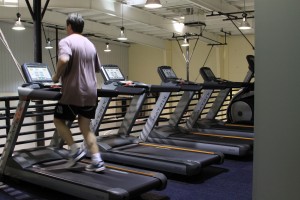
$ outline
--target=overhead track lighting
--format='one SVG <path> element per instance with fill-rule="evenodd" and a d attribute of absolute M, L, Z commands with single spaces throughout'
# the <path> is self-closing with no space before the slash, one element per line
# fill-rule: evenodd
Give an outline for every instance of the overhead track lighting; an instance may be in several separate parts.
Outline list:
<path fill-rule="evenodd" d="M 17 16 L 17 20 L 12 28 L 13 30 L 22 31 L 20 30 L 25 30 L 25 28 L 21 21 L 21 14 L 19 12 L 15 15 Z"/>
<path fill-rule="evenodd" d="M 241 25 L 239 27 L 240 30 L 246 30 L 251 29 L 251 27 L 247 20 L 247 16 L 245 6 L 245 0 L 244 1 L 244 11 L 242 15 L 243 18 L 242 21 Z"/>
<path fill-rule="evenodd" d="M 145 6 L 146 8 L 150 8 L 155 9 L 153 8 L 158 8 L 162 7 L 162 3 L 161 5 L 160 0 L 147 0 Z"/>
<path fill-rule="evenodd" d="M 107 41 L 106 45 L 106 49 L 104 49 L 104 52 L 110 52 L 111 50 L 109 46 L 109 43 Z"/>

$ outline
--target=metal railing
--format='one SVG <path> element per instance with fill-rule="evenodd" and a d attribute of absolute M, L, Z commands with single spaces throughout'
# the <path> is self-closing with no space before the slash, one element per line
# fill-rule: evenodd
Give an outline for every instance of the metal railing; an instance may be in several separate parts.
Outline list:
<path fill-rule="evenodd" d="M 43 101 L 41 102 L 31 102 L 25 116 L 25 118 L 17 141 L 15 150 L 40 146 L 49 145 L 53 136 L 55 129 L 53 122 L 53 117 L 54 107 L 56 102 L 52 101 Z M 130 97 L 118 97 L 112 99 L 99 130 L 99 135 L 103 135 L 116 134 L 132 98 Z M 11 96 L 9 97 L 0 97 L 0 152 L 2 155 L 3 148 L 6 142 L 6 138 L 10 128 L 12 119 L 13 119 L 18 101 L 18 96 Z M 157 95 L 149 95 L 147 98 L 131 132 L 137 135 L 142 129 L 146 121 L 156 102 Z M 158 124 L 167 121 L 174 110 L 182 94 L 181 92 L 172 94 L 165 108 L 160 116 Z M 181 124 L 185 123 L 197 102 L 202 94 L 195 94 L 180 123 Z M 83 138 L 79 130 L 77 121 L 75 120 L 72 125 L 71 128 L 75 141 L 79 143 L 83 141 Z M 232 96 L 231 92 L 218 114 L 218 119 L 222 120 L 226 120 L 226 110 L 229 102 Z M 200 118 L 204 118 L 213 102 L 218 92 L 216 91 L 201 114 Z"/>

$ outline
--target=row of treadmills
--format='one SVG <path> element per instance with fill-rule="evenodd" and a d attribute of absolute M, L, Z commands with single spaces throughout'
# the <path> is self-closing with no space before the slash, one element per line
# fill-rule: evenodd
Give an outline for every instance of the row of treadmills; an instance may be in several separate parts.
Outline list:
<path fill-rule="evenodd" d="M 205 67 L 200 70 L 205 81 L 202 85 L 178 79 L 171 66 L 162 66 L 157 69 L 162 81 L 162 85 L 151 85 L 138 82 L 130 82 L 126 81 L 119 67 L 115 65 L 103 65 L 100 70 L 104 80 L 103 87 L 97 91 L 100 98 L 96 112 L 96 116 L 91 125 L 93 131 L 98 134 L 101 123 L 112 99 L 120 95 L 131 95 L 132 99 L 116 135 L 98 136 L 98 143 L 107 169 L 102 173 L 89 172 L 82 170 L 89 160 L 80 161 L 74 168 L 64 168 L 68 157 L 68 150 L 63 148 L 63 142 L 55 132 L 51 142 L 49 146 L 14 151 L 23 121 L 30 102 L 34 100 L 57 100 L 62 96 L 56 88 L 42 88 L 37 84 L 28 84 L 18 88 L 19 96 L 19 101 L 1 158 L 0 167 L 1 178 L 10 177 L 19 179 L 85 199 L 132 199 L 145 192 L 155 189 L 165 189 L 167 182 L 164 172 L 191 176 L 199 174 L 204 167 L 223 163 L 224 155 L 245 156 L 252 153 L 254 135 L 253 130 L 253 85 L 250 81 L 254 73 L 251 63 L 255 57 L 247 56 L 249 71 L 244 82 L 232 82 L 216 79 L 210 69 Z M 211 108 L 204 122 L 199 117 L 214 90 L 221 90 L 214 103 L 213 108 L 220 106 L 228 95 L 232 88 L 243 88 L 236 95 L 235 101 L 231 101 L 229 118 L 232 126 L 214 119 L 217 111 Z M 130 135 L 131 131 L 146 99 L 150 93 L 160 93 L 157 101 L 138 137 Z M 157 122 L 172 92 L 184 92 L 174 111 L 166 124 L 157 127 Z M 199 91 L 203 92 L 185 126 L 180 126 L 180 121 L 194 96 Z M 245 122 L 248 125 L 240 129 L 236 128 Z M 70 127 L 73 122 L 69 122 Z"/>

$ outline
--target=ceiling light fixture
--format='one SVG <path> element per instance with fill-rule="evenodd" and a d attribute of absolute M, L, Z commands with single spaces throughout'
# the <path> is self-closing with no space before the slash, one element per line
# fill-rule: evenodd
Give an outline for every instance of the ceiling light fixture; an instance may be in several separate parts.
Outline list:
<path fill-rule="evenodd" d="M 247 15 L 248 14 L 244 13 L 241 15 L 243 16 L 243 20 L 240 26 L 239 25 L 239 29 L 243 30 L 247 30 L 251 29 L 251 27 L 248 21 L 247 20 Z"/>
<path fill-rule="evenodd" d="M 47 43 L 45 47 L 45 49 L 49 49 L 47 50 L 53 49 L 53 45 L 52 47 L 50 38 L 47 38 L 46 44 Z"/>
<path fill-rule="evenodd" d="M 121 8 L 122 22 L 122 28 L 121 26 L 120 30 L 121 28 L 120 37 L 116 38 L 121 41 L 126 41 L 127 39 L 125 35 L 125 29 L 123 25 L 123 4 L 122 2 Z"/>
<path fill-rule="evenodd" d="M 147 0 L 145 6 L 147 8 L 152 8 L 150 9 L 158 8 L 162 7 L 162 3 L 161 5 L 160 0 Z"/>
<path fill-rule="evenodd" d="M 120 37 L 116 38 L 121 41 L 126 41 L 127 39 L 125 35 L 125 28 L 122 26 L 121 28 Z"/>
<path fill-rule="evenodd" d="M 110 52 L 111 50 L 109 46 L 109 43 L 107 41 L 106 45 L 106 49 L 104 49 L 104 52 Z"/>
<path fill-rule="evenodd" d="M 12 28 L 13 30 L 22 31 L 20 30 L 25 30 L 25 28 L 21 21 L 21 14 L 19 12 L 15 15 L 17 16 L 17 20 Z"/>
<path fill-rule="evenodd" d="M 244 11 L 242 15 L 243 18 L 242 21 L 241 25 L 239 27 L 240 30 L 247 30 L 251 29 L 251 27 L 248 21 L 247 20 L 247 16 L 245 8 L 245 0 L 244 1 Z"/>
<path fill-rule="evenodd" d="M 17 20 L 12 28 L 13 30 L 22 31 L 20 30 L 25 30 L 25 28 L 21 21 L 21 14 L 19 12 L 19 0 L 18 0 L 17 4 L 18 2 L 18 11 L 16 15 L 17 16 Z"/>
<path fill-rule="evenodd" d="M 185 36 L 182 44 L 180 45 L 183 47 L 188 47 L 189 45 L 189 43 L 187 37 Z"/>

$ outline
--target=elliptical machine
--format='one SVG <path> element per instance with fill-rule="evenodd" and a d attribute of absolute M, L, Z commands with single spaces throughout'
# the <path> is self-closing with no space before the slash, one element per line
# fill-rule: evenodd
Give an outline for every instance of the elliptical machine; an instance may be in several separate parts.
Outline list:
<path fill-rule="evenodd" d="M 235 94 L 228 106 L 227 111 L 227 122 L 229 123 L 236 124 L 253 125 L 254 123 L 254 87 L 252 84 L 251 86 L 242 88 L 239 92 Z M 252 72 L 252 76 L 250 78 L 249 83 L 252 78 L 254 78 L 254 56 L 252 55 L 247 55 L 246 58 L 249 65 L 249 71 Z"/>

